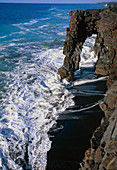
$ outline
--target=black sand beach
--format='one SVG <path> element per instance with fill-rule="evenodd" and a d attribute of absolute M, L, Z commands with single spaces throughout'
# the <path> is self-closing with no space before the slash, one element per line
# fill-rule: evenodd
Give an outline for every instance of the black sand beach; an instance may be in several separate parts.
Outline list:
<path fill-rule="evenodd" d="M 92 82 L 76 86 L 74 86 L 71 90 L 72 94 L 76 97 L 74 97 L 75 106 L 68 108 L 65 112 L 61 113 L 57 121 L 57 125 L 51 129 L 49 133 L 50 135 L 55 137 L 49 139 L 53 140 L 52 141 L 52 147 L 50 151 L 48 153 L 48 157 L 47 170 L 77 170 L 79 166 L 79 164 L 82 160 L 84 156 L 85 151 L 90 147 L 90 141 L 92 134 L 96 128 L 97 128 L 100 123 L 102 116 L 103 118 L 103 113 L 99 107 L 97 103 L 98 101 L 104 97 L 104 94 L 106 90 L 106 83 L 105 79 L 100 81 Z M 85 78 L 94 76 L 92 70 L 88 69 L 88 70 L 86 68 L 80 78 Z M 87 72 L 88 73 L 90 74 L 86 74 L 86 70 Z"/>
<path fill-rule="evenodd" d="M 54 138 L 52 140 L 52 147 L 48 154 L 48 159 L 47 170 L 78 170 L 79 164 L 85 156 L 85 161 L 81 169 L 93 169 L 97 170 L 102 169 L 117 169 L 117 129 L 117 35 L 117 4 L 115 3 L 113 4 L 108 4 L 109 8 L 101 10 L 86 10 L 85 12 L 80 10 L 75 10 L 70 12 L 70 17 L 71 17 L 69 26 L 66 30 L 67 34 L 66 40 L 64 44 L 64 50 L 65 58 L 63 66 L 59 69 L 59 73 L 62 78 L 68 77 L 69 79 L 72 78 L 74 72 L 78 67 L 78 59 L 80 59 L 80 55 L 83 42 L 88 36 L 94 33 L 98 35 L 97 36 L 94 48 L 95 53 L 98 55 L 98 60 L 96 64 L 95 74 L 104 76 L 108 76 L 107 85 L 108 89 L 107 91 L 106 85 L 106 81 L 99 81 L 95 82 L 90 80 L 96 79 L 87 68 L 83 70 L 86 74 L 80 76 L 77 81 L 79 80 L 79 86 L 74 86 L 71 90 L 75 97 L 74 98 L 75 106 L 66 110 L 63 114 L 62 112 L 57 122 L 57 126 L 63 126 L 63 128 L 60 132 L 56 133 Z M 84 80 L 85 78 L 89 80 L 89 82 L 81 85 L 80 81 Z M 91 151 L 86 157 L 84 153 L 89 151 L 89 147 Z M 100 107 L 98 105 L 98 100 L 103 99 L 99 103 Z M 103 93 L 107 92 L 104 98 Z M 92 139 L 91 138 L 93 131 L 94 135 Z M 89 144 L 90 140 L 92 141 L 92 145 Z M 102 116 L 105 118 L 101 121 Z M 101 108 L 104 112 L 103 113 L 100 109 Z M 98 127 L 97 131 L 94 130 Z M 52 132 L 50 130 L 50 135 Z"/>

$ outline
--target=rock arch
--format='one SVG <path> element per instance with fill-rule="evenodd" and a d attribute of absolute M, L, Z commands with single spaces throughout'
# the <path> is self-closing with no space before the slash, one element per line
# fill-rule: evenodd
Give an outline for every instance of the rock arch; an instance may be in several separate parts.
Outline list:
<path fill-rule="evenodd" d="M 95 72 L 96 74 L 105 75 L 110 75 L 108 82 L 108 85 L 111 85 L 113 83 L 113 79 L 117 79 L 117 8 L 114 6 L 110 6 L 109 8 L 105 9 L 85 10 L 87 11 L 79 10 L 72 11 L 68 14 L 71 16 L 69 27 L 70 28 L 66 28 L 66 39 L 64 43 L 63 53 L 65 56 L 64 62 L 62 67 L 58 70 L 58 74 L 60 75 L 62 79 L 67 78 L 68 80 L 72 80 L 74 73 L 75 70 L 79 69 L 80 54 L 82 49 L 83 44 L 86 38 L 91 36 L 93 34 L 97 34 L 96 42 L 95 43 L 94 50 L 98 56 L 98 61 L 96 65 L 96 69 Z"/>

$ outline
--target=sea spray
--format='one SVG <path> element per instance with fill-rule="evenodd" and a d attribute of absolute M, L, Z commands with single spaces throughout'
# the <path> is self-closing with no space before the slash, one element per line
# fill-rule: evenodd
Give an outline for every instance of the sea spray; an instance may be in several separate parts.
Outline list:
<path fill-rule="evenodd" d="M 34 169 L 45 170 L 47 159 L 47 152 L 51 146 L 51 142 L 47 134 L 49 130 L 56 122 L 56 120 L 60 112 L 64 111 L 67 107 L 74 104 L 73 100 L 73 96 L 68 89 L 72 85 L 66 84 L 66 81 L 61 82 L 57 75 L 57 70 L 63 63 L 64 57 L 62 53 L 62 49 L 65 38 L 65 29 L 68 25 L 69 21 L 69 11 L 77 9 L 86 9 L 88 6 L 76 5 L 29 4 L 8 4 L 0 3 L 0 11 L 1 15 L 0 22 L 0 168 L 4 170 L 9 169 Z M 88 5 L 89 8 L 100 8 L 96 5 Z M 103 4 L 99 6 L 103 8 Z"/>
<path fill-rule="evenodd" d="M 65 110 L 69 106 L 74 104 L 73 99 L 72 101 L 73 95 L 66 89 L 65 84 L 61 83 L 59 78 L 57 75 L 57 69 L 62 65 L 64 56 L 62 54 L 62 49 L 54 49 L 50 50 L 47 50 L 38 54 L 33 54 L 30 62 L 24 63 L 25 60 L 20 60 L 19 65 L 11 72 L 7 75 L 10 79 L 7 85 L 6 90 L 6 96 L 3 100 L 4 114 L 1 118 L 1 138 L 2 144 L 0 148 L 3 155 L 5 155 L 4 158 L 1 154 L 2 161 L 5 159 L 3 167 L 14 168 L 25 168 L 29 167 L 29 165 L 33 168 L 45 169 L 47 157 L 47 152 L 51 146 L 51 142 L 49 139 L 47 134 L 50 128 L 56 123 L 55 121 L 60 112 Z M 27 159 L 25 155 L 27 155 Z"/>

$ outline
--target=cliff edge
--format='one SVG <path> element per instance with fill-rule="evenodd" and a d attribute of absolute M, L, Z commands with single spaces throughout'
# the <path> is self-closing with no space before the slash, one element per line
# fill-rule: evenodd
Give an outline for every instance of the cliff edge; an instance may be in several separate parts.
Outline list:
<path fill-rule="evenodd" d="M 91 147 L 86 151 L 84 160 L 81 164 L 81 169 L 86 170 L 116 170 L 117 168 L 117 4 L 112 4 L 106 9 L 87 10 L 85 11 L 79 10 L 71 11 L 70 14 L 71 18 L 69 28 L 66 28 L 66 40 L 64 43 L 64 47 L 63 52 L 65 56 L 64 62 L 62 67 L 58 70 L 58 74 L 63 78 L 67 78 L 68 80 L 72 80 L 74 75 L 74 71 L 79 69 L 80 54 L 82 49 L 83 44 L 86 38 L 91 36 L 93 34 L 97 34 L 96 42 L 95 43 L 94 50 L 98 57 L 98 59 L 95 70 L 95 74 L 104 75 L 108 75 L 109 77 L 107 81 L 108 90 L 103 100 L 99 101 L 99 106 L 104 112 L 105 116 L 102 120 L 100 125 L 93 134 L 91 141 Z"/>

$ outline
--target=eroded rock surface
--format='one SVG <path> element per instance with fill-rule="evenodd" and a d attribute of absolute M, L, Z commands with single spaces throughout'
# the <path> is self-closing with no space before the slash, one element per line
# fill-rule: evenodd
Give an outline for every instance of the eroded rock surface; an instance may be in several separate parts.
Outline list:
<path fill-rule="evenodd" d="M 67 78 L 68 80 L 72 80 L 75 70 L 79 69 L 80 54 L 82 49 L 82 46 L 86 38 L 93 34 L 97 34 L 97 36 L 94 48 L 95 53 L 98 55 L 98 60 L 96 66 L 95 73 L 103 76 L 108 75 L 109 77 L 107 81 L 108 90 L 103 100 L 99 101 L 99 106 L 104 112 L 105 116 L 102 120 L 100 125 L 93 134 L 91 141 L 91 147 L 86 151 L 84 160 L 81 164 L 81 169 L 86 170 L 117 170 L 117 4 L 111 4 L 108 9 L 96 10 L 87 10 L 85 11 L 77 10 L 70 12 L 71 18 L 69 28 L 66 29 L 66 40 L 64 46 L 63 52 L 65 56 L 64 65 L 58 70 L 58 74 L 60 74 L 61 78 Z"/>
<path fill-rule="evenodd" d="M 109 87 L 116 79 L 117 81 L 117 9 L 115 8 L 111 8 L 104 10 L 99 13 L 100 17 L 100 20 L 96 22 L 97 32 L 97 36 L 98 34 L 95 45 L 95 50 L 98 56 L 98 61 L 96 67 L 95 73 L 97 74 L 104 75 L 109 75 L 108 83 Z"/>
<path fill-rule="evenodd" d="M 85 10 L 87 11 L 79 10 L 74 10 L 76 11 L 71 11 L 69 15 L 71 16 L 70 25 L 69 23 L 69 28 L 66 28 L 66 41 L 64 42 L 64 46 L 63 53 L 65 56 L 63 67 L 58 70 L 58 74 L 60 74 L 61 78 L 66 78 L 70 79 L 73 77 L 74 73 L 74 71 L 79 69 L 80 54 L 82 49 L 83 44 L 87 37 L 89 37 L 93 34 L 97 33 L 96 22 L 97 21 L 99 20 L 99 14 L 101 10 Z"/>
<path fill-rule="evenodd" d="M 106 94 L 106 95 L 102 101 L 99 101 L 99 104 L 101 108 L 104 112 L 105 113 L 105 117 L 102 119 L 101 124 L 96 130 L 93 134 L 93 135 L 91 139 L 91 149 L 90 147 L 91 152 L 89 160 L 87 166 L 86 165 L 87 160 L 85 156 L 85 158 L 82 167 L 83 165 L 84 169 L 93 170 L 116 170 L 117 168 L 117 81 L 115 81 L 113 85 L 109 88 Z"/>
<path fill-rule="evenodd" d="M 74 73 L 75 70 L 79 69 L 80 54 L 82 49 L 83 44 L 86 38 L 91 36 L 93 34 L 97 34 L 96 42 L 94 48 L 95 53 L 98 55 L 98 61 L 96 65 L 96 68 L 95 73 L 101 75 L 110 75 L 108 81 L 108 86 L 112 86 L 110 85 L 115 81 L 113 80 L 117 80 L 117 10 L 116 5 L 114 6 L 111 5 L 108 9 L 104 9 L 88 10 L 84 11 L 80 10 L 71 11 L 69 15 L 71 16 L 69 27 L 70 28 L 66 28 L 66 41 L 64 42 L 64 46 L 63 53 L 65 56 L 64 63 L 62 67 L 58 70 L 58 74 L 60 74 L 61 78 L 68 78 L 68 80 L 72 80 Z"/>

